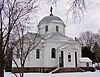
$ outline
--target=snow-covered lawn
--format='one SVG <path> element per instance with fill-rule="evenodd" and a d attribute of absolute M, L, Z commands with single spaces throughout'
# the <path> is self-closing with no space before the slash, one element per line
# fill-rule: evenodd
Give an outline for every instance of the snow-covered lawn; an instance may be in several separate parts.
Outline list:
<path fill-rule="evenodd" d="M 100 72 L 98 71 L 94 72 L 86 72 L 82 73 L 84 72 L 72 73 L 57 73 L 53 74 L 49 73 L 25 73 L 25 77 L 100 77 Z M 16 77 L 11 73 L 9 73 L 5 72 L 5 77 Z"/>

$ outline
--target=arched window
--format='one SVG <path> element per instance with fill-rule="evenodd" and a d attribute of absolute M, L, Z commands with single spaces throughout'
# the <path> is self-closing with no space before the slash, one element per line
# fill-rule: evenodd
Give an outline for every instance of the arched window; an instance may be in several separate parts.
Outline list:
<path fill-rule="evenodd" d="M 57 49 L 53 48 L 51 50 L 51 58 L 56 58 L 56 50 Z"/>
<path fill-rule="evenodd" d="M 16 58 L 19 59 L 20 57 L 20 52 L 18 48 L 17 51 Z"/>
<path fill-rule="evenodd" d="M 39 59 L 40 57 L 40 50 L 38 48 L 36 51 L 36 58 Z"/>

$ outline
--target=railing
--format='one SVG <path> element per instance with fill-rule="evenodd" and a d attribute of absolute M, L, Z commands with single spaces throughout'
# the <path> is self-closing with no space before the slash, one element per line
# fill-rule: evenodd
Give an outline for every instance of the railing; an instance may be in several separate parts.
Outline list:
<path fill-rule="evenodd" d="M 51 73 L 53 73 L 60 69 L 62 67 L 59 67 L 50 72 Z"/>

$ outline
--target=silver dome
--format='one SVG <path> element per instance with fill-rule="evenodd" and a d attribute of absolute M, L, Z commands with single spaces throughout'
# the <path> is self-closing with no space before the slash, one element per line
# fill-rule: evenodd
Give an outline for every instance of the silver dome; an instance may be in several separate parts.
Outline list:
<path fill-rule="evenodd" d="M 49 24 L 52 20 L 61 21 L 64 26 L 66 26 L 64 23 L 59 17 L 55 16 L 46 16 L 39 22 L 38 26 L 40 26 L 42 24 Z"/>

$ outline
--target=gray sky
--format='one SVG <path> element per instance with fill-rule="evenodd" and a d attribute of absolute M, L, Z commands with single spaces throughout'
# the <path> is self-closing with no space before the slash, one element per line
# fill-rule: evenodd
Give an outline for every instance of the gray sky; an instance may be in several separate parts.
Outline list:
<path fill-rule="evenodd" d="M 97 33 L 100 28 L 100 4 L 98 7 L 98 4 L 94 3 L 88 3 L 87 10 L 87 11 L 84 16 L 81 20 L 81 22 L 79 23 L 73 23 L 71 18 L 68 19 L 68 23 L 66 20 L 67 20 L 66 11 L 68 9 L 65 9 L 69 6 L 67 4 L 64 0 L 59 2 L 58 2 L 57 6 L 47 4 L 41 5 L 41 9 L 38 11 L 37 16 L 37 22 L 38 22 L 44 17 L 49 15 L 50 14 L 50 10 L 49 12 L 51 5 L 53 8 L 53 15 L 60 17 L 64 22 L 66 25 L 66 36 L 68 36 L 72 38 L 77 37 L 81 34 L 80 33 L 87 31 L 91 31 L 95 33 Z"/>

